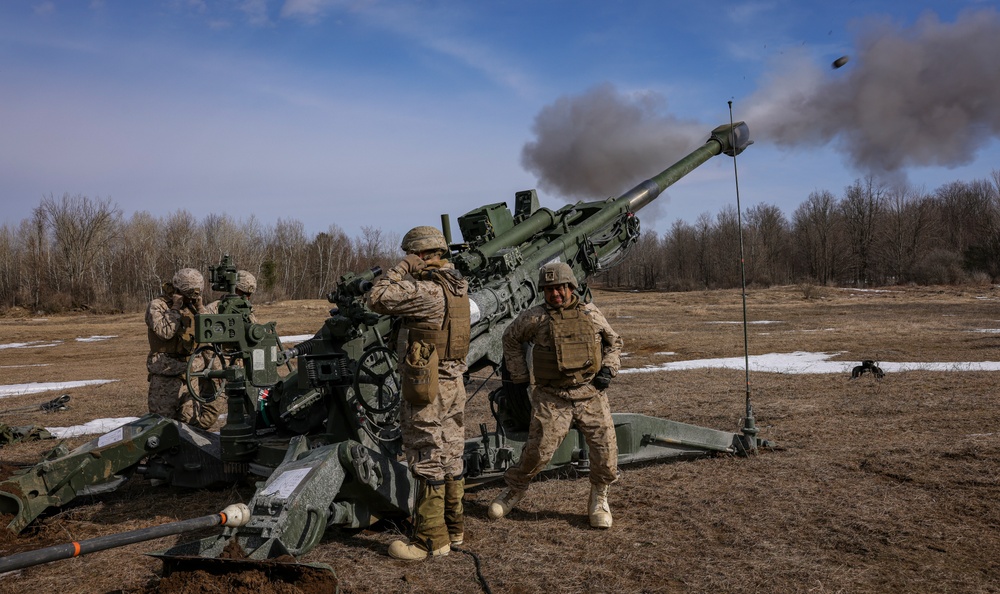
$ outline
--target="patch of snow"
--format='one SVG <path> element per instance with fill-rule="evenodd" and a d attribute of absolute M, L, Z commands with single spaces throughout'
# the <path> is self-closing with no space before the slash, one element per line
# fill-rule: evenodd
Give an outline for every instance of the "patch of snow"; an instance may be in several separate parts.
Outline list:
<path fill-rule="evenodd" d="M 794 352 L 790 353 L 774 353 L 749 357 L 750 371 L 792 374 L 828 374 L 837 373 L 848 374 L 860 361 L 830 361 L 830 359 L 844 353 L 827 353 Z M 878 366 L 885 372 L 926 371 L 1000 371 L 1000 361 L 983 361 L 981 362 L 877 362 Z M 631 369 L 622 369 L 620 373 L 638 373 L 712 368 L 729 369 L 745 369 L 746 361 L 745 357 L 731 357 L 670 362 Z"/>
<path fill-rule="evenodd" d="M 31 341 L 23 343 L 12 343 L 0 344 L 0 349 L 17 348 L 38 348 L 55 346 L 63 342 L 60 340 L 48 342 L 44 341 Z"/>
<path fill-rule="evenodd" d="M 765 324 L 784 323 L 780 321 L 758 320 L 759 321 L 747 321 L 748 324 Z M 704 323 L 711 324 L 742 324 L 742 321 L 710 321 Z"/>
<path fill-rule="evenodd" d="M 117 338 L 117 335 L 97 335 L 84 338 L 77 338 L 74 340 L 81 342 L 96 342 L 113 338 Z"/>
<path fill-rule="evenodd" d="M 70 382 L 41 382 L 22 384 L 0 385 L 0 398 L 19 395 L 23 395 L 58 390 L 66 390 L 91 385 L 98 385 L 118 381 L 113 379 L 99 379 L 97 380 L 69 381 Z"/>
<path fill-rule="evenodd" d="M 46 430 L 50 432 L 53 436 L 60 439 L 92 434 L 103 434 L 128 423 L 138 420 L 138 417 L 124 417 L 122 418 L 112 418 L 96 419 L 82 425 L 67 427 L 47 427 Z"/>

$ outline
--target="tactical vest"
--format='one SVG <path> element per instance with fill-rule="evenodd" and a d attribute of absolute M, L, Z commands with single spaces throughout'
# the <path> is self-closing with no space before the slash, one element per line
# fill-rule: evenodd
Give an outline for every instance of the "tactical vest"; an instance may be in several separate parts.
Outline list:
<path fill-rule="evenodd" d="M 533 373 L 538 384 L 560 387 L 568 387 L 583 384 L 594 374 L 600 370 L 603 356 L 600 342 L 596 337 L 597 332 L 593 322 L 583 310 L 582 304 L 571 308 L 544 308 L 549 315 L 549 327 L 554 347 L 549 347 L 536 344 L 532 350 Z"/>
<path fill-rule="evenodd" d="M 197 345 L 195 341 L 194 326 L 195 321 L 194 314 L 189 308 L 183 308 L 180 312 L 181 316 L 179 330 L 172 338 L 164 339 L 157 335 L 152 329 L 148 329 L 147 334 L 151 353 L 163 353 L 180 358 L 186 358 L 193 353 Z"/>
<path fill-rule="evenodd" d="M 409 342 L 421 341 L 434 344 L 440 360 L 464 360 L 469 352 L 471 315 L 469 298 L 466 291 L 462 291 L 460 295 L 455 295 L 450 285 L 443 277 L 446 273 L 437 269 L 426 269 L 420 273 L 421 280 L 430 280 L 442 288 L 445 300 L 445 309 L 443 322 L 440 328 L 432 323 L 404 318 L 403 327 L 407 329 Z"/>

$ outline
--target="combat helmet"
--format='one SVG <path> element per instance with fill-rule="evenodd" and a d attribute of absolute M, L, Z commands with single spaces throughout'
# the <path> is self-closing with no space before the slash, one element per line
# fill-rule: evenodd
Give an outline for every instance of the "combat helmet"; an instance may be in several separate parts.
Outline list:
<path fill-rule="evenodd" d="M 255 276 L 248 271 L 244 270 L 238 270 L 235 288 L 238 290 L 248 295 L 252 295 L 256 291 L 257 284 Z"/>
<path fill-rule="evenodd" d="M 579 285 L 571 267 L 567 264 L 563 262 L 550 262 L 543 265 L 539 270 L 538 284 L 539 288 L 563 284 L 568 284 L 572 289 L 576 289 Z"/>
<path fill-rule="evenodd" d="M 401 243 L 401 249 L 407 253 L 415 253 L 427 250 L 439 249 L 448 252 L 449 248 L 442 232 L 436 228 L 431 226 L 419 226 L 412 229 L 405 234 Z"/>
<path fill-rule="evenodd" d="M 183 268 L 175 273 L 172 280 L 172 284 L 177 291 L 184 293 L 197 289 L 203 289 L 204 281 L 203 275 L 197 270 L 193 268 Z"/>

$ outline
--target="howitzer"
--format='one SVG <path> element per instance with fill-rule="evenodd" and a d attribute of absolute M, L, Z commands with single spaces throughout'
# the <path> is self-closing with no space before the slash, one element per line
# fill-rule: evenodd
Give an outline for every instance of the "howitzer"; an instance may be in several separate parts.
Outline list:
<path fill-rule="evenodd" d="M 395 344 L 400 320 L 370 311 L 363 302 L 380 269 L 342 275 L 327 299 L 335 306 L 315 336 L 287 350 L 278 341 L 274 325 L 254 322 L 248 301 L 228 293 L 215 312 L 196 316 L 196 340 L 217 355 L 223 365 L 202 372 L 205 378 L 225 380 L 229 417 L 218 435 L 151 414 L 69 452 L 55 452 L 48 460 L 0 484 L 0 511 L 16 515 L 8 528 L 18 532 L 49 507 L 59 507 L 80 494 L 113 489 L 131 474 L 188 487 L 204 487 L 253 476 L 265 480 L 248 505 L 252 516 L 244 526 L 225 528 L 219 536 L 180 545 L 160 554 L 169 570 L 177 560 L 216 558 L 236 545 L 249 560 L 307 554 L 329 527 L 367 527 L 381 518 L 410 516 L 417 486 L 405 464 L 398 461 L 402 450 L 398 419 L 400 395 Z M 534 190 L 516 193 L 513 213 L 501 202 L 470 211 L 458 219 L 463 241 L 452 244 L 448 217 L 441 217 L 455 267 L 469 280 L 472 311 L 469 369 L 503 370 L 501 333 L 519 313 L 543 300 L 535 281 L 538 267 L 556 259 L 571 265 L 587 298 L 586 278 L 615 265 L 639 238 L 637 212 L 684 175 L 717 154 L 737 155 L 750 143 L 747 126 L 743 122 L 717 127 L 705 144 L 664 171 L 615 198 L 569 205 L 555 211 L 540 207 Z M 614 413 L 621 463 L 706 456 L 721 453 L 746 454 L 765 444 L 751 431 L 731 433 L 636 414 Z M 503 384 L 489 395 L 497 430 L 480 425 L 480 434 L 465 441 L 466 484 L 475 485 L 498 479 L 517 459 L 525 443 L 529 407 L 526 393 L 515 393 Z M 548 468 L 587 470 L 588 451 L 581 435 L 573 430 L 555 454 Z M 229 274 L 234 268 L 226 256 L 212 271 L 213 286 L 231 285 Z M 279 367 L 293 362 L 296 369 L 282 376 Z"/>

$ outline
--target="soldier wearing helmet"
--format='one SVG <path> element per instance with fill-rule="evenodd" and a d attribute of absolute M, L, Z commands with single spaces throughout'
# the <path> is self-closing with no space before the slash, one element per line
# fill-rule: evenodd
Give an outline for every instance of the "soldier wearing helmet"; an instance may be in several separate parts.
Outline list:
<path fill-rule="evenodd" d="M 237 281 L 235 287 L 236 293 L 241 296 L 248 298 L 256 291 L 257 284 L 255 276 L 248 271 L 244 270 L 239 270 L 237 273 Z"/>
<path fill-rule="evenodd" d="M 162 293 L 148 304 L 145 316 L 150 351 L 146 361 L 149 380 L 148 402 L 149 412 L 178 420 L 205 429 L 211 428 L 222 410 L 223 401 L 218 399 L 210 403 L 201 403 L 194 399 L 188 391 L 185 379 L 189 359 L 197 347 L 194 334 L 194 315 L 207 312 L 201 293 L 204 283 L 203 275 L 194 268 L 185 268 L 176 272 L 171 281 L 163 284 Z M 204 379 L 198 383 L 202 394 L 207 396 L 217 388 L 210 380 Z M 192 372 L 205 369 L 206 360 L 199 356 L 192 364 Z"/>
<path fill-rule="evenodd" d="M 245 270 L 238 270 L 234 290 L 236 295 L 243 298 L 251 308 L 249 316 L 249 321 L 254 324 L 258 323 L 254 313 L 252 311 L 252 304 L 250 304 L 250 297 L 255 293 L 257 286 L 256 278 L 253 274 Z M 221 300 L 216 300 L 206 306 L 207 313 L 218 313 L 221 304 Z"/>
<path fill-rule="evenodd" d="M 560 262 L 549 262 L 539 269 L 538 286 L 544 291 L 544 303 L 525 310 L 506 328 L 502 338 L 505 363 L 515 389 L 525 390 L 533 374 L 532 411 L 528 438 L 517 465 L 509 468 L 505 474 L 506 487 L 490 506 L 487 514 L 493 520 L 503 518 L 524 497 L 532 478 L 546 466 L 574 423 L 584 436 L 589 448 L 591 489 L 588 510 L 591 527 L 611 528 L 612 520 L 608 499 L 609 486 L 617 479 L 617 446 L 615 430 L 605 389 L 618 372 L 623 341 L 594 304 L 582 302 L 576 294 L 577 280 L 570 265 Z M 532 344 L 532 372 L 530 376 L 525 354 L 525 344 Z"/>
<path fill-rule="evenodd" d="M 375 283 L 367 298 L 368 305 L 373 311 L 402 317 L 401 355 L 399 366 L 402 390 L 401 421 L 403 446 L 410 468 L 419 484 L 414 537 L 408 542 L 394 541 L 388 551 L 392 557 L 405 560 L 420 560 L 432 555 L 448 555 L 451 545 L 461 545 L 464 539 L 464 519 L 462 501 L 464 493 L 464 408 L 466 397 L 464 378 L 470 335 L 470 307 L 467 282 L 447 259 L 449 249 L 443 234 L 435 227 L 421 226 L 410 230 L 403 238 L 401 248 L 407 255 Z"/>

